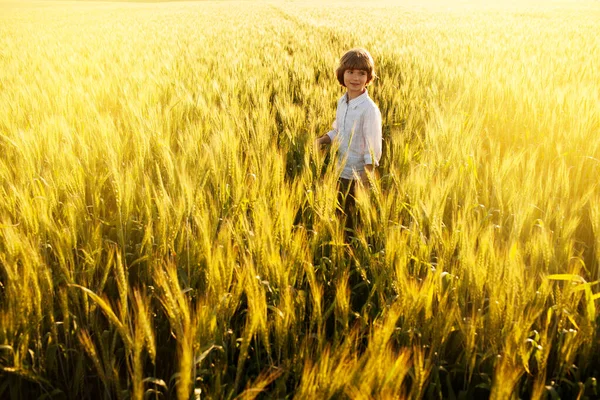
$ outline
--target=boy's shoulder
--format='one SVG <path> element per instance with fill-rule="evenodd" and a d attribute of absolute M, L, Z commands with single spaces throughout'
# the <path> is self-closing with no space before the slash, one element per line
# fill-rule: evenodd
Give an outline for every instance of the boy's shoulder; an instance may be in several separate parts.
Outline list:
<path fill-rule="evenodd" d="M 380 112 L 378 106 L 374 101 L 368 94 L 360 105 L 360 108 L 364 110 L 365 112 L 369 111 L 374 112 Z"/>
<path fill-rule="evenodd" d="M 379 108 L 378 106 L 370 96 L 367 96 L 365 103 L 367 107 L 374 108 L 378 110 Z"/>

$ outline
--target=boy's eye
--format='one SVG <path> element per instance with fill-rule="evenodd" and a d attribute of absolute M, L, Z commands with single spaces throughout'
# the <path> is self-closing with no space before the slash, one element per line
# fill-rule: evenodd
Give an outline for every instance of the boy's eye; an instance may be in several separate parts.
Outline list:
<path fill-rule="evenodd" d="M 350 70 L 346 70 L 346 73 L 350 75 L 355 74 L 357 74 L 363 76 L 367 74 L 366 71 L 360 70 L 354 70 L 348 69 Z"/>

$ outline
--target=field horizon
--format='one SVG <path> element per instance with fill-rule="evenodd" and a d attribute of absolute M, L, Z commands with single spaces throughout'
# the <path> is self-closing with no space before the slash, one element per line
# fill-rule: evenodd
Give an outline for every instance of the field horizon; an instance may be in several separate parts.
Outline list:
<path fill-rule="evenodd" d="M 222 399 L 286 398 L 309 399 L 592 399 L 600 396 L 600 158 L 600 37 L 596 34 L 600 8 L 598 1 L 440 2 L 191 1 L 187 2 L 5 1 L 0 1 L 0 366 L 0 398 L 15 399 Z M 358 45 L 371 51 L 378 77 L 368 88 L 383 117 L 383 149 L 379 177 L 357 193 L 361 226 L 347 233 L 338 208 L 335 148 L 316 149 L 314 139 L 331 129 L 337 100 L 344 93 L 333 73 L 343 52 Z"/>

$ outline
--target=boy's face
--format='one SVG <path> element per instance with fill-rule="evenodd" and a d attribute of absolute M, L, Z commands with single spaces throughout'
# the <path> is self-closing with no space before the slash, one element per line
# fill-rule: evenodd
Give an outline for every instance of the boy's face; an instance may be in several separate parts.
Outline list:
<path fill-rule="evenodd" d="M 351 69 L 347 69 L 344 73 L 344 84 L 349 92 L 359 93 L 363 92 L 368 82 L 368 74 L 365 70 Z"/>

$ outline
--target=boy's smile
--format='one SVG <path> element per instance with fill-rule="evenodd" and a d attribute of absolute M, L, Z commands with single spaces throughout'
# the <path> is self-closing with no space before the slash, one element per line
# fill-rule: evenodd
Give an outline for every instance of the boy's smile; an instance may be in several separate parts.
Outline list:
<path fill-rule="evenodd" d="M 350 100 L 357 97 L 363 93 L 368 82 L 368 76 L 367 72 L 363 70 L 353 69 L 347 69 L 344 73 L 344 84 L 347 89 L 348 97 Z"/>

